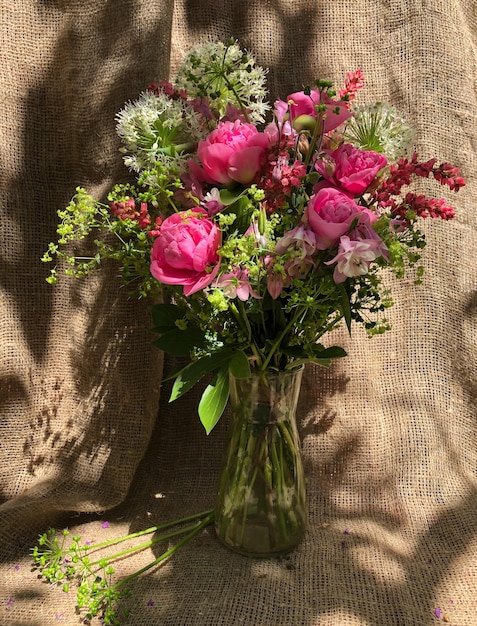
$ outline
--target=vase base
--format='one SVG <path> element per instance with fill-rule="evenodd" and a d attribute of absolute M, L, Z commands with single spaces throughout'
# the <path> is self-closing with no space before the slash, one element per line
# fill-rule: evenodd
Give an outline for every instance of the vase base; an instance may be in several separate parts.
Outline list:
<path fill-rule="evenodd" d="M 248 525 L 244 532 L 244 536 L 239 543 L 234 541 L 229 537 L 224 537 L 216 530 L 216 535 L 218 539 L 225 547 L 234 552 L 243 556 L 254 558 L 278 558 L 286 555 L 296 549 L 303 539 L 304 532 L 296 533 L 291 537 L 287 537 L 287 541 L 277 545 L 275 542 L 271 545 L 270 538 L 270 534 L 268 526 L 260 525 Z"/>

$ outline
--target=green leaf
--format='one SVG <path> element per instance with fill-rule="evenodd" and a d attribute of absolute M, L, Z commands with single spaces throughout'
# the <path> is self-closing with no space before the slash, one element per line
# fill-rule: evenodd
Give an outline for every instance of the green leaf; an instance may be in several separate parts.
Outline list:
<path fill-rule="evenodd" d="M 340 293 L 341 308 L 343 313 L 348 330 L 348 331 L 351 336 L 351 311 L 350 298 L 347 290 L 344 283 L 341 283 L 337 285 L 339 287 Z"/>
<path fill-rule="evenodd" d="M 221 189 L 219 194 L 221 203 L 226 206 L 230 206 L 235 202 L 244 194 L 244 190 L 237 190 Z"/>
<path fill-rule="evenodd" d="M 151 312 L 153 324 L 153 331 L 162 333 L 169 329 L 175 329 L 177 320 L 182 318 L 185 313 L 185 309 L 176 305 L 168 303 L 151 305 Z"/>
<path fill-rule="evenodd" d="M 217 423 L 222 415 L 227 403 L 229 395 L 229 381 L 228 368 L 221 368 L 217 374 L 216 378 L 213 383 L 207 386 L 201 398 L 198 409 L 199 417 L 208 435 Z"/>
<path fill-rule="evenodd" d="M 236 378 L 242 379 L 250 377 L 251 373 L 249 360 L 243 350 L 237 350 L 230 361 L 229 366 L 229 372 Z"/>
<path fill-rule="evenodd" d="M 171 402 L 182 396 L 194 386 L 200 379 L 208 373 L 215 371 L 220 368 L 227 366 L 232 357 L 233 353 L 230 349 L 225 349 L 203 357 L 186 365 L 186 366 L 168 376 L 165 380 L 175 378 L 169 402 Z"/>
<path fill-rule="evenodd" d="M 300 363 L 312 362 L 328 368 L 331 364 L 333 359 L 346 357 L 347 355 L 346 351 L 342 348 L 338 346 L 332 346 L 328 348 L 323 347 L 320 343 L 315 345 L 303 346 L 297 346 L 289 347 L 283 350 L 284 353 L 295 358 L 297 364 Z"/>
<path fill-rule="evenodd" d="M 182 330 L 176 327 L 174 329 L 164 333 L 161 337 L 153 341 L 153 345 L 167 353 L 176 356 L 189 356 L 194 347 L 204 347 L 206 343 L 204 333 L 197 327 L 193 327 Z"/>
<path fill-rule="evenodd" d="M 328 348 L 324 348 L 317 350 L 312 350 L 318 358 L 327 358 L 331 359 L 342 358 L 347 356 L 347 352 L 342 348 L 338 346 L 332 346 Z"/>

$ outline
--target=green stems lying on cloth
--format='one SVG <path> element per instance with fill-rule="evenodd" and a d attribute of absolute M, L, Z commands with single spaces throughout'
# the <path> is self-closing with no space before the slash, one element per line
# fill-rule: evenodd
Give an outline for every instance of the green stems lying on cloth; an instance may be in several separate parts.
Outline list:
<path fill-rule="evenodd" d="M 55 529 L 50 529 L 39 538 L 38 544 L 33 550 L 33 559 L 35 567 L 48 582 L 61 584 L 63 591 L 68 592 L 73 584 L 77 584 L 77 606 L 80 611 L 84 611 L 84 616 L 87 621 L 100 614 L 104 625 L 118 626 L 120 624 L 116 606 L 119 600 L 131 594 L 125 585 L 165 560 L 194 537 L 204 528 L 212 524 L 214 520 L 214 511 L 210 509 L 205 511 L 120 537 L 92 545 L 82 542 L 80 536 L 74 536 L 70 545 L 65 547 L 66 539 L 70 533 L 65 529 L 60 540 Z M 124 578 L 113 581 L 114 570 L 112 563 L 130 555 L 144 550 L 176 537 L 182 537 L 179 541 L 145 566 Z M 147 541 L 99 558 L 94 558 L 98 551 L 128 540 L 134 539 L 151 533 L 160 533 L 153 538 Z"/>
<path fill-rule="evenodd" d="M 235 551 L 252 556 L 270 556 L 283 554 L 295 548 L 302 539 L 306 523 L 306 504 L 305 481 L 295 420 L 295 414 L 302 373 L 300 369 L 294 371 L 280 372 L 258 372 L 246 379 L 231 378 L 231 400 L 233 412 L 233 422 L 224 456 L 216 506 L 216 532 L 221 541 Z"/>

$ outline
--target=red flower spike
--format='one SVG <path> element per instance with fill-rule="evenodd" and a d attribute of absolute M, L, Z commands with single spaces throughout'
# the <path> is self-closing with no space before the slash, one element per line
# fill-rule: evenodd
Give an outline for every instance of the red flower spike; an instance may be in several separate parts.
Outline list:
<path fill-rule="evenodd" d="M 347 107 L 349 110 L 349 103 L 355 98 L 357 91 L 363 87 L 363 83 L 364 77 L 362 70 L 358 69 L 357 71 L 353 72 L 348 72 L 347 77 L 345 83 L 345 88 L 339 91 L 339 96 L 340 100 L 347 99 Z"/>

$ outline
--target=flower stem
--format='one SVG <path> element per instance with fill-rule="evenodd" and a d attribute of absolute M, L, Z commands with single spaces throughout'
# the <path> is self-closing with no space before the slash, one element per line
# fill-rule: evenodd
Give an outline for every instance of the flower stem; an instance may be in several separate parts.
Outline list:
<path fill-rule="evenodd" d="M 167 550 L 154 560 L 152 562 L 116 583 L 115 588 L 117 588 L 136 578 L 168 558 L 200 532 L 204 528 L 212 524 L 214 520 L 214 513 L 210 512 L 204 519 L 199 521 L 191 527 L 193 529 L 187 535 L 176 544 Z"/>
<path fill-rule="evenodd" d="M 274 342 L 271 349 L 262 365 L 261 369 L 264 371 L 266 370 L 273 356 L 278 349 L 282 341 L 287 334 L 296 322 L 296 321 L 304 308 L 303 306 L 302 309 L 298 309 L 297 313 L 295 314 Z"/>
<path fill-rule="evenodd" d="M 107 557 L 108 563 L 121 558 L 129 554 L 142 551 L 164 541 L 165 541 L 174 537 L 182 535 L 196 526 L 195 524 L 164 534 L 141 544 L 131 547 Z M 100 559 L 90 563 L 91 566 L 98 565 L 104 560 Z"/>
<path fill-rule="evenodd" d="M 213 509 L 207 509 L 207 510 L 197 513 L 159 525 L 153 526 L 147 529 L 128 534 L 119 538 L 115 538 L 110 540 L 89 546 L 86 546 L 89 552 L 98 549 L 106 547 L 145 535 L 164 530 L 171 527 L 186 523 L 213 513 Z"/>

